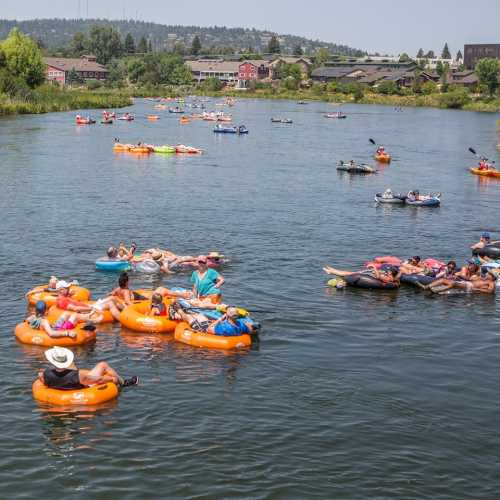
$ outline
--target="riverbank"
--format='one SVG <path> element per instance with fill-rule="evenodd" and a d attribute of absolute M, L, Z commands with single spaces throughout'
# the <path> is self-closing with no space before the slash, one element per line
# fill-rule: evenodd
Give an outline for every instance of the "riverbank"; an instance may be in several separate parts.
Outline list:
<path fill-rule="evenodd" d="M 319 101 L 340 104 L 352 103 L 361 104 L 373 104 L 397 107 L 430 107 L 444 109 L 460 109 L 479 112 L 500 113 L 500 97 L 492 99 L 470 94 L 466 89 L 458 89 L 445 93 L 402 95 L 390 95 L 380 94 L 366 90 L 357 94 L 346 94 L 338 92 L 330 92 L 314 87 L 310 89 L 298 90 L 290 90 L 279 88 L 267 88 L 251 90 L 208 90 L 198 86 L 185 86 L 179 87 L 165 86 L 152 87 L 120 89 L 119 91 L 135 97 L 176 97 L 194 94 L 198 95 L 222 98 L 226 97 L 260 99 L 308 101 Z"/>
<path fill-rule="evenodd" d="M 54 86 L 46 85 L 13 97 L 0 94 L 0 116 L 23 114 L 39 114 L 51 112 L 66 111 L 82 109 L 117 108 L 128 106 L 132 104 L 132 100 L 130 94 L 109 90 L 98 90 L 100 91 L 61 89 Z"/>

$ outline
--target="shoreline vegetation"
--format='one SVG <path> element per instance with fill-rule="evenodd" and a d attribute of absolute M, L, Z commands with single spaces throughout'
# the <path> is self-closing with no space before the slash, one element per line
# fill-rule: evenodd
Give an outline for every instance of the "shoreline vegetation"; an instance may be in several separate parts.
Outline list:
<path fill-rule="evenodd" d="M 121 108 L 132 105 L 134 97 L 181 97 L 192 94 L 217 98 L 232 97 L 236 98 L 305 101 L 318 101 L 339 105 L 346 104 L 383 105 L 395 107 L 428 107 L 444 109 L 461 109 L 466 111 L 500 113 L 500 98 L 486 99 L 474 98 L 460 91 L 426 95 L 385 95 L 369 92 L 361 95 L 313 91 L 314 89 L 303 90 L 259 89 L 242 91 L 238 90 L 210 90 L 194 86 L 166 86 L 137 88 L 125 87 L 112 89 L 104 88 L 93 90 L 83 87 L 62 89 L 54 85 L 47 84 L 30 91 L 24 95 L 18 95 L 14 97 L 0 96 L 0 116 L 23 114 L 34 114 L 85 109 Z"/>
<path fill-rule="evenodd" d="M 127 93 L 116 92 L 115 90 L 94 91 L 82 89 L 61 89 L 53 85 L 44 85 L 21 95 L 17 95 L 13 97 L 5 96 L 0 96 L 0 116 L 5 116 L 21 114 L 41 114 L 45 113 L 85 109 L 119 108 L 128 106 L 133 104 L 131 96 Z"/>

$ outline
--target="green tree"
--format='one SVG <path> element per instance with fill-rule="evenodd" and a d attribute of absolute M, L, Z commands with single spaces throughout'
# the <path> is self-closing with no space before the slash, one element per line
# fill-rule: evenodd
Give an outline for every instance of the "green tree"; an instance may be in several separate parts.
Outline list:
<path fill-rule="evenodd" d="M 15 78 L 17 77 L 23 79 L 29 87 L 33 88 L 41 84 L 45 79 L 45 74 L 46 66 L 43 61 L 41 52 L 34 40 L 21 33 L 16 27 L 10 33 L 8 37 L 0 46 L 5 56 L 5 65 L 8 72 Z"/>
<path fill-rule="evenodd" d="M 496 59 L 490 58 L 486 58 L 478 61 L 475 70 L 478 76 L 480 85 L 481 85 L 487 88 L 490 96 L 494 96 L 499 86 L 500 66 L 500 61 Z"/>
<path fill-rule="evenodd" d="M 407 53 L 403 53 L 400 55 L 399 62 L 401 63 L 410 62 L 411 60 L 411 59 Z"/>
<path fill-rule="evenodd" d="M 441 91 L 443 92 L 447 92 L 448 90 L 448 77 L 450 69 L 449 63 L 445 63 L 443 66 L 442 74 L 440 75 L 441 77 Z"/>
<path fill-rule="evenodd" d="M 452 59 L 452 57 L 447 43 L 446 42 L 442 51 L 441 58 L 444 59 Z"/>
<path fill-rule="evenodd" d="M 463 56 L 461 51 L 460 49 L 457 53 L 456 58 L 457 61 L 463 60 Z"/>
<path fill-rule="evenodd" d="M 137 46 L 137 53 L 144 54 L 146 54 L 148 49 L 146 37 L 142 36 Z"/>
<path fill-rule="evenodd" d="M 124 49 L 120 33 L 111 27 L 106 27 L 94 26 L 90 32 L 90 49 L 96 57 L 98 63 L 103 64 L 109 63 L 113 58 L 117 58 L 123 55 Z"/>
<path fill-rule="evenodd" d="M 424 52 L 422 48 L 420 48 L 416 56 L 417 59 L 421 59 L 424 58 Z"/>
<path fill-rule="evenodd" d="M 440 61 L 438 61 L 436 65 L 436 72 L 439 76 L 441 78 L 443 74 L 444 70 L 444 66 L 442 62 Z"/>
<path fill-rule="evenodd" d="M 331 55 L 329 50 L 326 48 L 321 47 L 317 50 L 314 57 L 315 61 L 315 65 L 318 67 L 322 66 L 328 61 L 331 59 Z"/>
<path fill-rule="evenodd" d="M 200 39 L 198 35 L 196 35 L 193 39 L 191 49 L 191 54 L 195 56 L 198 56 L 202 48 L 202 45 Z"/>
<path fill-rule="evenodd" d="M 437 85 L 435 82 L 431 81 L 427 81 L 422 85 L 421 90 L 422 94 L 426 95 L 430 95 L 436 93 L 437 91 Z"/>
<path fill-rule="evenodd" d="M 151 38 L 150 40 L 149 38 L 148 43 L 147 49 L 148 53 L 152 53 L 153 52 L 153 48 Z"/>
<path fill-rule="evenodd" d="M 298 44 L 294 47 L 293 51 L 293 55 L 299 57 L 303 56 L 303 50 L 301 45 L 299 44 Z"/>
<path fill-rule="evenodd" d="M 125 53 L 130 54 L 134 54 L 136 50 L 135 43 L 135 41 L 131 33 L 128 33 L 125 38 L 124 45 L 124 49 Z"/>
<path fill-rule="evenodd" d="M 271 54 L 280 54 L 281 50 L 280 43 L 277 37 L 273 35 L 269 41 L 267 48 L 267 52 Z"/>
<path fill-rule="evenodd" d="M 80 32 L 76 32 L 73 36 L 70 45 L 70 51 L 73 55 L 78 57 L 85 53 L 89 51 L 89 39 L 84 33 Z"/>
<path fill-rule="evenodd" d="M 430 52 L 429 50 L 425 56 L 426 59 L 434 59 L 436 58 L 435 55 L 434 51 L 430 50 Z"/>
<path fill-rule="evenodd" d="M 453 109 L 460 109 L 464 106 L 470 102 L 470 96 L 468 90 L 464 88 L 460 88 L 450 92 L 444 93 L 439 96 L 439 101 L 442 107 Z"/>
<path fill-rule="evenodd" d="M 422 71 L 417 67 L 414 71 L 414 76 L 412 86 L 412 91 L 416 94 L 417 94 L 421 92 L 421 75 Z"/>
<path fill-rule="evenodd" d="M 78 73 L 74 67 L 68 72 L 68 76 L 66 80 L 68 82 L 67 83 L 71 85 L 75 83 L 79 83 L 81 81 Z"/>
<path fill-rule="evenodd" d="M 202 87 L 204 89 L 208 91 L 221 91 L 224 85 L 218 78 L 213 77 L 209 77 L 203 82 Z"/>
<path fill-rule="evenodd" d="M 181 42 L 176 42 L 173 48 L 173 53 L 181 56 L 186 54 L 186 49 L 185 45 Z"/>
<path fill-rule="evenodd" d="M 357 84 L 353 84 L 354 86 L 354 91 L 352 92 L 353 96 L 353 97 L 356 102 L 361 100 L 364 96 L 364 90 L 362 85 L 358 83 Z"/>
<path fill-rule="evenodd" d="M 384 80 L 379 84 L 377 88 L 377 92 L 380 94 L 391 95 L 398 94 L 399 90 L 397 85 L 394 81 Z"/>

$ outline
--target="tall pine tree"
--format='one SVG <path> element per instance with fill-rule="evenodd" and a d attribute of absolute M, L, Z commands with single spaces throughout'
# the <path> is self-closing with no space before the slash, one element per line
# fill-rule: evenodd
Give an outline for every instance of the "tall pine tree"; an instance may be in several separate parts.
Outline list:
<path fill-rule="evenodd" d="M 277 37 L 276 36 L 272 36 L 268 44 L 267 51 L 268 53 L 273 54 L 280 54 L 281 50 L 279 41 Z"/>
<path fill-rule="evenodd" d="M 200 39 L 198 35 L 196 35 L 193 39 L 191 49 L 191 54 L 195 56 L 197 56 L 200 52 L 202 47 Z"/>
<path fill-rule="evenodd" d="M 143 54 L 147 53 L 148 47 L 146 38 L 143 35 L 140 40 L 138 45 L 137 46 L 137 52 L 141 54 Z"/>
<path fill-rule="evenodd" d="M 424 58 L 424 52 L 422 48 L 420 48 L 416 56 L 418 58 L 416 59 L 420 59 Z"/>
<path fill-rule="evenodd" d="M 133 36 L 129 32 L 126 36 L 124 43 L 125 52 L 128 54 L 132 54 L 135 53 L 136 48 L 135 47 L 135 42 Z"/>
<path fill-rule="evenodd" d="M 442 52 L 441 57 L 443 59 L 451 59 L 452 57 L 447 43 L 446 42 Z"/>

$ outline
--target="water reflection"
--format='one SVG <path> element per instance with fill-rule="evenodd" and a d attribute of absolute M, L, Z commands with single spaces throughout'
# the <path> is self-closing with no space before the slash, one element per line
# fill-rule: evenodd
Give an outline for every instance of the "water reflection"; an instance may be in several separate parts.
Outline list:
<path fill-rule="evenodd" d="M 42 433 L 47 440 L 45 451 L 49 456 L 60 456 L 69 458 L 75 451 L 94 448 L 98 442 L 110 439 L 113 435 L 108 431 L 101 431 L 96 433 L 98 425 L 102 423 L 103 418 L 111 416 L 118 404 L 117 399 L 97 406 L 74 407 L 57 407 L 38 403 L 42 426 Z M 112 425 L 113 421 L 107 421 L 106 426 Z"/>

